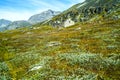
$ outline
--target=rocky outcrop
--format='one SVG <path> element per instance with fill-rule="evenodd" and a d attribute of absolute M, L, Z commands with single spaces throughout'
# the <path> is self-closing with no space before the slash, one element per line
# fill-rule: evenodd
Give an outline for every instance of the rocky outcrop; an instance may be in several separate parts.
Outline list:
<path fill-rule="evenodd" d="M 76 23 L 70 19 L 67 19 L 64 23 L 64 27 L 68 27 L 74 25 Z"/>

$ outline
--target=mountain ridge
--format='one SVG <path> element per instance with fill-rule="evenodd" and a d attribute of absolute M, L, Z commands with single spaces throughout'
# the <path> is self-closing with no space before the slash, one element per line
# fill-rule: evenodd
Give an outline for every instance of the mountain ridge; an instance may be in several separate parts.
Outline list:
<path fill-rule="evenodd" d="M 30 26 L 32 25 L 27 21 L 23 20 L 18 20 L 20 21 L 15 21 L 11 23 L 7 26 L 6 25 L 7 30 L 12 30 L 13 29 L 25 27 Z"/>
<path fill-rule="evenodd" d="M 0 24 L 0 31 L 11 30 L 11 29 L 22 28 L 22 27 L 32 26 L 33 24 L 36 24 L 45 21 L 45 20 L 48 20 L 57 15 L 60 13 L 60 11 L 54 11 L 50 9 L 46 11 L 43 11 L 43 12 L 39 13 L 32 16 L 28 20 L 19 20 L 19 21 L 14 21 L 12 22 L 12 21 L 6 20 L 6 21 L 9 21 L 9 24 L 6 25 L 4 25 L 4 22 L 2 22 L 4 20 L 5 21 L 5 19 L 2 19 L 0 21 L 1 24 Z M 3 25 L 2 24 L 3 24 Z M 3 25 L 4 25 L 4 26 Z"/>
<path fill-rule="evenodd" d="M 118 0 L 89 0 L 91 1 L 87 0 L 82 3 L 79 3 L 75 5 L 74 5 L 70 8 L 64 11 L 60 14 L 52 18 L 53 19 L 48 22 L 44 22 L 43 25 L 45 24 L 50 25 L 54 27 L 58 26 L 58 27 L 62 26 L 66 26 L 64 24 L 69 18 L 76 23 L 79 22 L 84 22 L 89 21 L 87 22 L 95 21 L 99 21 L 101 19 L 120 19 L 120 15 L 119 13 L 120 9 L 119 11 L 120 1 Z"/>
<path fill-rule="evenodd" d="M 50 9 L 49 10 L 41 12 L 42 13 L 36 14 L 34 15 L 29 18 L 28 21 L 29 22 L 32 24 L 34 24 L 42 22 L 46 20 L 48 20 L 57 15 L 60 14 L 60 11 L 54 11 Z"/>
<path fill-rule="evenodd" d="M 7 26 L 11 23 L 13 23 L 9 20 L 4 19 L 0 19 L 0 31 L 4 31 L 6 29 L 6 25 Z"/>

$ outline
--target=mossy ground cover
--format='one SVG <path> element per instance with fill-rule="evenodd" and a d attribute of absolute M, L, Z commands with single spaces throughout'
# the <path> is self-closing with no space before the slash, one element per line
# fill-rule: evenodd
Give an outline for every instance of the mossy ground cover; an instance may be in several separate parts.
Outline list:
<path fill-rule="evenodd" d="M 7 80 L 19 80 L 17 79 L 24 80 L 91 80 L 99 80 L 103 79 L 108 80 L 119 80 L 120 71 L 119 66 L 120 68 L 120 33 L 120 20 L 114 20 L 116 21 L 110 20 L 111 21 L 106 20 L 106 21 L 93 22 L 89 23 L 88 22 L 84 23 L 79 23 L 73 26 L 66 28 L 53 28 L 50 26 L 44 26 L 36 25 L 33 27 L 40 27 L 35 29 L 29 28 L 24 28 L 8 31 L 7 31 L 0 33 L 0 66 L 0 73 L 0 79 Z M 32 67 L 33 68 L 37 66 L 42 66 L 42 68 L 31 71 Z M 6 68 L 8 69 L 3 69 Z"/>

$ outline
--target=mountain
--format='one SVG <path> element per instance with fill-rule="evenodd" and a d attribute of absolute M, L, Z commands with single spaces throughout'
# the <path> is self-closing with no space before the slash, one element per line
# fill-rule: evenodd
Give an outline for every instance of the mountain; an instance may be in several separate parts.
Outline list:
<path fill-rule="evenodd" d="M 19 21 L 16 21 L 12 22 L 7 20 L 1 19 L 0 22 L 0 31 L 9 30 L 23 27 L 30 26 L 33 24 L 39 23 L 44 21 L 47 20 L 48 20 L 57 15 L 61 13 L 58 11 L 48 10 L 43 12 L 42 13 L 31 16 L 28 21 L 23 20 Z"/>
<path fill-rule="evenodd" d="M 46 21 L 61 13 L 60 11 L 54 11 L 49 9 L 49 10 L 43 12 L 39 14 L 36 14 L 32 16 L 28 19 L 28 21 L 23 20 L 19 21 L 16 21 L 12 22 L 4 19 L 0 19 L 0 31 L 2 31 L 14 29 L 27 26 L 31 26 L 33 24 L 42 23 L 40 22 Z"/>
<path fill-rule="evenodd" d="M 0 19 L 0 27 L 4 27 L 10 24 L 11 22 L 11 21 L 3 19 Z"/>
<path fill-rule="evenodd" d="M 120 4 L 120 0 L 87 0 L 82 3 L 79 3 L 66 10 L 60 14 L 52 18 L 52 20 L 44 22 L 43 24 L 46 24 L 51 25 L 55 27 L 58 26 L 58 27 L 61 26 L 65 26 L 63 27 L 70 26 L 70 24 L 73 25 L 76 23 L 79 22 L 85 22 L 98 21 L 104 19 L 120 19 L 120 7 L 119 9 Z M 74 21 L 74 24 L 73 23 Z"/>
<path fill-rule="evenodd" d="M 43 12 L 42 13 L 31 16 L 28 21 L 33 24 L 39 23 L 52 18 L 53 17 L 61 13 L 58 11 L 48 10 Z"/>
<path fill-rule="evenodd" d="M 0 31 L 6 30 L 5 29 L 5 27 L 9 25 L 11 22 L 11 21 L 3 19 L 0 19 Z"/>
<path fill-rule="evenodd" d="M 9 30 L 10 30 L 23 27 L 31 26 L 31 25 L 28 21 L 22 20 L 20 21 L 15 21 L 9 24 L 6 28 Z"/>

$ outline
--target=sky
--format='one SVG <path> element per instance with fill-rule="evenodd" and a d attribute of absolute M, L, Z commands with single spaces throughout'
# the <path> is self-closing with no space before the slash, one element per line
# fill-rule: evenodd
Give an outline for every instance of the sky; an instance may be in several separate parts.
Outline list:
<path fill-rule="evenodd" d="M 72 5 L 83 2 L 85 0 L 0 0 L 0 19 L 5 19 L 13 21 L 20 20 L 28 20 L 31 15 L 32 17 L 32 15 L 40 13 L 49 9 L 56 11 L 63 11 L 71 7 Z"/>

